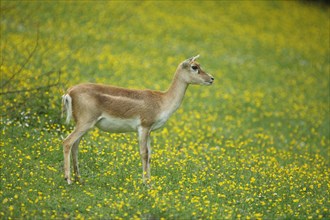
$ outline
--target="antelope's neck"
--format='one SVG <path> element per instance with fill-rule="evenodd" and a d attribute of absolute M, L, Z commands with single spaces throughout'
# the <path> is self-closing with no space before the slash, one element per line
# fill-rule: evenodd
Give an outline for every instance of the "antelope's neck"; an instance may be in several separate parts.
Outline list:
<path fill-rule="evenodd" d="M 165 104 L 164 108 L 166 108 L 163 110 L 169 114 L 171 114 L 173 113 L 178 109 L 182 102 L 186 91 L 188 86 L 189 85 L 185 82 L 176 74 L 174 77 L 172 82 L 169 88 L 164 94 L 164 104 Z"/>

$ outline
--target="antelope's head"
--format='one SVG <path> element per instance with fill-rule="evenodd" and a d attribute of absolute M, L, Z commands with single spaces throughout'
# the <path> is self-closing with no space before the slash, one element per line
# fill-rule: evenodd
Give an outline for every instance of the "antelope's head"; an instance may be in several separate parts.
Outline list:
<path fill-rule="evenodd" d="M 200 56 L 198 55 L 184 61 L 179 65 L 178 70 L 182 79 L 187 83 L 190 84 L 207 85 L 211 85 L 213 84 L 214 80 L 213 76 L 207 73 L 201 68 L 200 64 L 196 62 L 196 59 Z"/>

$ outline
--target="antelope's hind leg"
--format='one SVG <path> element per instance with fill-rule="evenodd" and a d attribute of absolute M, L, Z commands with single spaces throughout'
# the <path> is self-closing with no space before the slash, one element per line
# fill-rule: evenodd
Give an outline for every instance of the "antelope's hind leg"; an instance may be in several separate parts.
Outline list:
<path fill-rule="evenodd" d="M 73 164 L 74 174 L 74 178 L 75 182 L 83 183 L 82 182 L 82 181 L 79 170 L 78 158 L 78 154 L 79 150 L 78 151 L 79 144 L 81 140 L 81 138 L 80 138 L 76 140 L 72 146 L 71 155 L 72 153 Z"/>
<path fill-rule="evenodd" d="M 78 161 L 78 147 L 81 137 L 95 124 L 85 124 L 85 126 L 79 126 L 77 125 L 73 132 L 63 141 L 64 164 L 65 180 L 70 184 L 72 183 L 70 175 L 70 154 L 73 147 L 73 156 L 74 168 L 75 174 L 79 176 Z"/>

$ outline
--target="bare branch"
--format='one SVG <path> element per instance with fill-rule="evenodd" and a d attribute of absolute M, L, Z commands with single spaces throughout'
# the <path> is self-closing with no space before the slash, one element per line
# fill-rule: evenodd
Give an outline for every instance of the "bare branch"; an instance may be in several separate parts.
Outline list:
<path fill-rule="evenodd" d="M 61 72 L 62 71 L 58 71 L 58 78 L 57 82 L 52 84 L 48 83 L 47 85 L 43 86 L 41 86 L 29 89 L 14 90 L 12 91 L 0 92 L 0 95 L 4 95 L 18 93 L 28 92 L 35 91 L 48 88 L 54 87 L 59 85 L 60 84 Z M 45 75 L 48 76 L 52 74 L 53 73 L 55 73 L 55 71 L 51 71 L 47 72 L 41 75 Z"/>
<path fill-rule="evenodd" d="M 13 91 L 1 92 L 0 95 L 11 94 L 16 93 L 20 93 L 27 92 L 36 91 L 41 89 L 50 88 L 56 86 L 60 85 L 58 84 L 60 83 L 54 83 L 56 84 L 52 84 L 44 86 L 36 87 L 32 89 L 15 90 Z"/>
<path fill-rule="evenodd" d="M 1 85 L 1 87 L 5 87 L 13 78 L 23 70 L 33 56 L 36 51 L 38 47 L 39 41 L 39 26 L 37 29 L 37 34 L 36 43 L 33 49 L 29 54 L 27 58 L 24 63 L 23 63 L 18 71 L 14 72 L 10 78 Z"/>

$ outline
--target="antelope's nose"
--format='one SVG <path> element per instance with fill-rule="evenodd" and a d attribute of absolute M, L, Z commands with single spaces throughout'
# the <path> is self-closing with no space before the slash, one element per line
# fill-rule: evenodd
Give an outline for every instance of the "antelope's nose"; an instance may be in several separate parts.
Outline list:
<path fill-rule="evenodd" d="M 215 78 L 211 77 L 211 80 L 214 81 L 214 79 Z"/>

